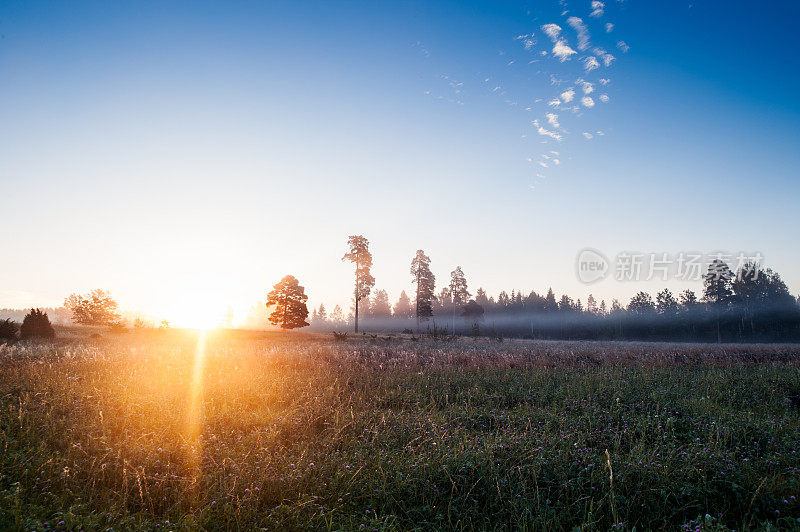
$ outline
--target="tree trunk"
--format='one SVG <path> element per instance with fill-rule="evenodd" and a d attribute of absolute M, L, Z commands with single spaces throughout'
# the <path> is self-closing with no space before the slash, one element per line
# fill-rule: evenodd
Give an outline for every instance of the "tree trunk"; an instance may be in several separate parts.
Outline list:
<path fill-rule="evenodd" d="M 358 317 L 359 289 L 359 262 L 360 258 L 358 252 L 356 252 L 356 265 L 355 278 L 356 276 L 355 285 L 354 295 L 355 303 L 355 334 L 359 333 L 358 332 Z"/>
<path fill-rule="evenodd" d="M 453 298 L 453 310 L 452 329 L 452 334 L 455 335 L 455 323 L 456 311 L 456 307 L 455 298 Z"/>
<path fill-rule="evenodd" d="M 419 316 L 420 309 L 419 304 L 420 304 L 419 300 L 420 290 L 419 285 L 420 287 L 420 280 L 419 269 L 418 267 L 416 278 L 416 301 L 415 305 L 416 311 L 415 313 L 416 317 L 416 326 L 417 332 L 419 335 L 420 323 L 420 314 Z"/>
<path fill-rule="evenodd" d="M 355 303 L 355 332 L 357 335 L 358 331 L 358 312 L 359 314 L 358 303 L 359 301 L 356 292 Z"/>

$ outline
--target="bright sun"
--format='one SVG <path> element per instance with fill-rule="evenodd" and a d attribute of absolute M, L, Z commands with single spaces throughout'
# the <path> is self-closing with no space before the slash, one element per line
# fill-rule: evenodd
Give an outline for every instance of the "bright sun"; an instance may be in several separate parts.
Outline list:
<path fill-rule="evenodd" d="M 195 307 L 193 308 L 187 308 L 179 310 L 173 315 L 172 320 L 173 326 L 184 328 L 191 328 L 205 330 L 212 329 L 221 325 L 221 313 L 216 309 L 212 309 L 201 307 Z"/>
<path fill-rule="evenodd" d="M 246 306 L 242 306 L 224 279 L 217 276 L 200 272 L 179 275 L 164 275 L 157 290 L 157 299 L 151 302 L 153 313 L 160 320 L 167 320 L 170 326 L 178 328 L 188 328 L 206 330 L 221 327 L 231 327 L 235 316 L 242 316 Z"/>
<path fill-rule="evenodd" d="M 209 297 L 205 299 L 197 300 L 185 296 L 161 311 L 172 327 L 208 330 L 226 325 L 226 313 L 230 307 L 224 298 Z"/>

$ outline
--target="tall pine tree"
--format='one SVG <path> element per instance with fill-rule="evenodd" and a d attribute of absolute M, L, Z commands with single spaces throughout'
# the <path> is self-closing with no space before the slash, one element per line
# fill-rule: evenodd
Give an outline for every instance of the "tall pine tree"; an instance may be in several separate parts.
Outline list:
<path fill-rule="evenodd" d="M 372 256 L 369 250 L 369 241 L 361 235 L 351 235 L 348 240 L 348 251 L 341 259 L 351 261 L 355 266 L 355 288 L 354 286 L 355 325 L 354 329 L 357 334 L 358 330 L 359 304 L 361 300 L 369 295 L 371 288 L 375 285 L 375 280 L 370 271 L 372 264 Z"/>
<path fill-rule="evenodd" d="M 449 291 L 452 305 L 452 321 L 453 331 L 455 334 L 455 325 L 456 309 L 466 304 L 469 299 L 471 294 L 467 291 L 467 282 L 464 274 L 460 266 L 457 266 L 456 269 L 451 272 L 451 279 L 449 287 Z"/>
<path fill-rule="evenodd" d="M 720 324 L 721 314 L 727 307 L 731 300 L 732 296 L 732 290 L 731 286 L 733 278 L 733 274 L 727 264 L 723 261 L 719 259 L 714 259 L 709 265 L 707 272 L 703 278 L 704 291 L 703 299 L 707 302 L 714 312 L 716 323 L 717 337 L 718 343 L 721 343 L 721 328 Z"/>
<path fill-rule="evenodd" d="M 425 254 L 423 250 L 418 250 L 411 264 L 410 272 L 412 276 L 412 282 L 416 284 L 415 313 L 418 331 L 420 320 L 426 320 L 433 315 L 433 304 L 435 285 L 435 277 L 430 269 L 430 258 Z"/>
<path fill-rule="evenodd" d="M 371 311 L 371 317 L 385 320 L 391 318 L 391 307 L 387 292 L 384 290 L 377 290 L 373 299 Z"/>
<path fill-rule="evenodd" d="M 394 306 L 393 313 L 394 317 L 404 319 L 411 318 L 414 314 L 414 310 L 411 304 L 411 301 L 405 291 L 402 291 L 397 301 Z"/>

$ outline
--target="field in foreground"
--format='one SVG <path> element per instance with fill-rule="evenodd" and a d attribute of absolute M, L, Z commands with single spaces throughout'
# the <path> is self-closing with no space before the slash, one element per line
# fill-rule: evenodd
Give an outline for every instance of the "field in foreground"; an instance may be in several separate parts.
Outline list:
<path fill-rule="evenodd" d="M 0 529 L 287 529 L 500 529 L 653 529 L 800 528 L 800 476 L 797 449 L 800 438 L 800 415 L 785 398 L 800 391 L 800 347 L 473 341 L 436 342 L 426 339 L 361 337 L 338 343 L 314 335 L 217 333 L 206 336 L 177 332 L 128 333 L 98 338 L 76 337 L 41 346 L 0 347 Z"/>

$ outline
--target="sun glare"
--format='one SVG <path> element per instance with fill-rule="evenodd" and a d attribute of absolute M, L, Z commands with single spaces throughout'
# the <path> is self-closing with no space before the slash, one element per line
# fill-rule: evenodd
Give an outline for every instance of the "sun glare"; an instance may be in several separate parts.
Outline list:
<path fill-rule="evenodd" d="M 209 289 L 198 295 L 192 285 L 176 285 L 163 292 L 161 300 L 154 303 L 154 314 L 159 320 L 166 320 L 171 327 L 204 330 L 208 330 L 216 328 L 225 328 L 234 325 L 234 316 L 240 316 L 242 311 L 228 292 L 220 289 Z M 213 280 L 204 280 L 194 283 L 194 286 L 213 286 Z"/>
<path fill-rule="evenodd" d="M 203 331 L 219 327 L 222 320 L 221 313 L 214 309 L 213 311 L 203 307 L 196 307 L 179 310 L 173 315 L 171 323 L 176 327 L 196 329 Z"/>

